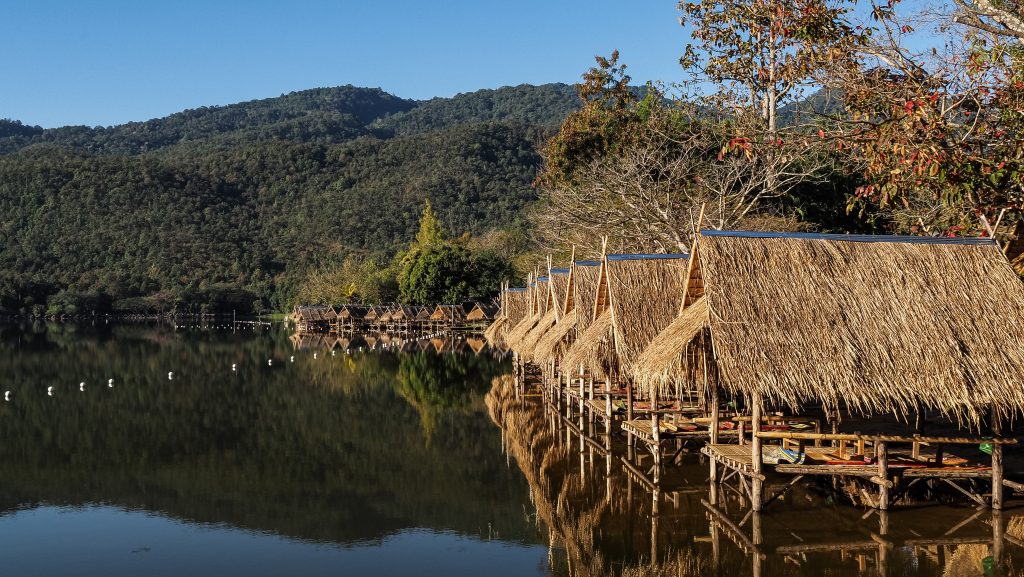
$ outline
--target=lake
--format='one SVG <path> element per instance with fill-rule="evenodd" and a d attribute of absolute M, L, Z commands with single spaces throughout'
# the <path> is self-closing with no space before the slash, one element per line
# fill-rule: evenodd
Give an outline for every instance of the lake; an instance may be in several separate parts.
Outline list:
<path fill-rule="evenodd" d="M 992 557 L 999 547 L 1012 575 L 1023 567 L 1024 521 L 1011 510 L 998 516 L 964 506 L 936 506 L 879 514 L 827 502 L 807 491 L 790 492 L 783 506 L 757 517 L 746 516 L 733 495 L 708 493 L 707 470 L 696 455 L 683 455 L 658 489 L 639 483 L 620 460 L 619 446 L 610 455 L 599 450 L 608 439 L 544 409 L 538 398 L 516 398 L 508 384 L 509 362 L 472 342 L 294 338 L 281 324 L 224 326 L 116 325 L 0 325 L 0 391 L 10 391 L 10 401 L 0 402 L 0 559 L 5 576 L 248 575 L 824 575 L 992 575 Z"/>

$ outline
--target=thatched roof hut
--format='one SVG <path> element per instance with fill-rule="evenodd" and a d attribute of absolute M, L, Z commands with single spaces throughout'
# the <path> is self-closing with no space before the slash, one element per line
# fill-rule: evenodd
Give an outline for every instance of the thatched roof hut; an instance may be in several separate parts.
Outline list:
<path fill-rule="evenodd" d="M 593 320 L 586 330 L 581 333 L 562 359 L 562 367 L 574 371 L 582 367 L 595 375 L 615 379 L 630 374 L 632 366 L 639 355 L 662 329 L 673 319 L 680 306 L 679 298 L 685 278 L 688 254 L 616 254 L 603 256 L 594 297 Z"/>
<path fill-rule="evenodd" d="M 495 304 L 475 302 L 465 317 L 467 321 L 485 321 L 494 319 L 498 311 L 498 307 Z"/>
<path fill-rule="evenodd" d="M 382 307 L 375 305 L 371 305 L 366 311 L 363 316 L 363 320 L 367 322 L 373 323 L 377 323 L 383 311 Z"/>
<path fill-rule="evenodd" d="M 421 322 L 429 321 L 431 317 L 433 311 L 430 307 L 426 306 L 419 306 L 416 313 L 415 320 Z"/>
<path fill-rule="evenodd" d="M 434 309 L 429 319 L 436 322 L 454 323 L 463 321 L 466 317 L 466 311 L 462 305 L 439 304 Z"/>
<path fill-rule="evenodd" d="M 390 321 L 395 322 L 408 322 L 414 320 L 418 312 L 411 306 L 407 305 L 397 305 L 391 313 Z"/>
<path fill-rule="evenodd" d="M 638 380 L 654 387 L 695 373 L 730 394 L 762 398 L 771 404 L 796 407 L 812 401 L 865 413 L 884 412 L 906 415 L 920 406 L 978 425 L 994 406 L 1005 415 L 1024 411 L 1024 295 L 1024 287 L 993 240 L 704 231 L 698 237 L 685 297 L 688 305 L 659 340 L 659 347 L 648 350 L 632 372 Z"/>
<path fill-rule="evenodd" d="M 564 310 L 566 289 L 568 285 L 570 268 L 551 268 L 548 273 L 547 294 L 539 297 L 546 300 L 545 311 L 534 327 L 529 330 L 519 342 L 518 347 L 514 346 L 512 348 L 521 355 L 524 360 L 529 361 L 533 359 L 533 352 L 539 340 L 564 315 Z"/>
<path fill-rule="evenodd" d="M 601 261 L 578 260 L 571 263 L 565 294 L 562 298 L 562 309 L 564 313 L 554 326 L 541 337 L 534 348 L 533 355 L 534 362 L 541 364 L 546 363 L 564 353 L 567 346 L 575 340 L 576 334 L 583 332 L 591 324 Z"/>
<path fill-rule="evenodd" d="M 321 314 L 321 319 L 325 321 L 332 322 L 337 319 L 337 311 L 333 305 L 329 305 L 324 308 Z"/>
<path fill-rule="evenodd" d="M 352 321 L 358 321 L 363 319 L 369 310 L 369 308 L 363 305 L 349 304 L 345 304 L 340 307 L 337 312 L 337 317 L 339 320 L 347 322 Z"/>

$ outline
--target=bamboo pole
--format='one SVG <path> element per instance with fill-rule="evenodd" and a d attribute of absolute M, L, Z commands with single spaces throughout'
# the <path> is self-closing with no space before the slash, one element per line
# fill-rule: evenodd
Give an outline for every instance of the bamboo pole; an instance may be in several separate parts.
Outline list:
<path fill-rule="evenodd" d="M 875 455 L 877 462 L 878 471 L 877 476 L 883 480 L 888 480 L 888 457 L 887 444 L 884 442 L 879 442 L 875 444 Z M 888 483 L 879 485 L 879 508 L 883 511 L 887 511 L 889 507 L 890 493 L 890 488 Z"/>
<path fill-rule="evenodd" d="M 762 401 L 760 394 L 752 397 L 752 419 L 751 423 L 752 431 L 751 447 L 752 469 L 755 474 L 751 479 L 751 492 L 752 508 L 755 513 L 761 511 L 763 507 L 762 452 L 762 441 L 760 436 Z"/>
<path fill-rule="evenodd" d="M 993 510 L 1001 510 L 1003 507 L 1003 498 L 1004 494 L 1003 485 L 1003 468 L 1002 445 L 997 443 L 993 443 L 991 456 L 992 460 L 992 491 L 991 506 Z M 991 426 L 993 439 L 1001 436 L 1001 416 L 997 408 L 993 405 L 991 417 Z"/>

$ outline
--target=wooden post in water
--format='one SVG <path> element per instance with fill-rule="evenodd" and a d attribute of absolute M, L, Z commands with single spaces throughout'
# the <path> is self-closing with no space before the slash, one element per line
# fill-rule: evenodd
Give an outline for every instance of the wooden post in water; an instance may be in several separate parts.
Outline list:
<path fill-rule="evenodd" d="M 719 440 L 720 421 L 719 400 L 719 391 L 717 382 L 712 385 L 711 396 L 711 420 L 710 427 L 709 444 L 714 445 L 718 444 Z M 713 484 L 717 483 L 717 463 L 714 458 L 709 458 L 710 466 L 710 482 Z"/>
<path fill-rule="evenodd" d="M 762 442 L 759 436 L 761 428 L 761 421 L 762 399 L 760 394 L 752 396 L 751 443 L 752 470 L 754 474 L 751 479 L 751 493 L 752 508 L 755 513 L 761 511 L 763 506 L 763 481 L 761 480 L 762 468 Z"/>
<path fill-rule="evenodd" d="M 993 509 L 992 513 L 991 524 L 993 534 L 992 557 L 994 562 L 996 575 L 1003 575 L 1004 565 L 1005 523 L 1000 509 Z"/>
<path fill-rule="evenodd" d="M 888 482 L 888 458 L 887 443 L 880 441 L 875 443 L 875 455 L 877 462 L 877 474 L 879 478 L 883 483 L 879 485 L 879 509 L 883 511 L 887 511 L 889 507 L 890 493 Z"/>
<path fill-rule="evenodd" d="M 652 450 L 654 458 L 654 465 L 653 480 L 656 485 L 660 482 L 661 463 L 660 428 L 660 423 L 659 414 L 657 411 L 657 395 L 656 390 L 651 394 L 650 400 L 652 409 L 651 416 L 651 423 L 653 442 Z"/>
<path fill-rule="evenodd" d="M 991 494 L 991 506 L 993 510 L 1001 510 L 1003 507 L 1003 498 L 1004 494 L 1003 485 L 1003 460 L 1002 455 L 1003 449 L 1002 445 L 997 442 L 993 442 L 991 456 L 992 476 L 991 483 L 992 487 Z M 993 441 L 998 441 L 1001 436 L 1001 416 L 997 408 L 993 405 L 991 412 L 991 428 Z"/>
<path fill-rule="evenodd" d="M 626 392 L 626 402 L 627 406 L 626 411 L 626 422 L 632 422 L 633 418 L 633 388 L 632 383 L 627 383 Z M 634 446 L 634 437 L 627 429 L 627 444 L 631 451 Z"/>

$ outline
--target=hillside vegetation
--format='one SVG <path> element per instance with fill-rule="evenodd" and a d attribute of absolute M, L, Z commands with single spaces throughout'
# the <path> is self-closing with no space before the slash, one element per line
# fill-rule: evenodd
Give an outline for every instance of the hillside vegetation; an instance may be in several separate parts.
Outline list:
<path fill-rule="evenodd" d="M 385 265 L 413 240 L 425 202 L 429 199 L 447 232 L 456 238 L 506 237 L 524 228 L 523 207 L 536 198 L 531 185 L 540 165 L 539 146 L 579 104 L 574 89 L 566 85 L 525 85 L 416 102 L 373 89 L 347 86 L 303 91 L 269 99 L 185 111 L 163 118 L 111 127 L 68 127 L 44 129 L 9 120 L 0 121 L 0 312 L 42 314 L 184 310 L 287 309 L 307 274 L 355 258 Z"/>

